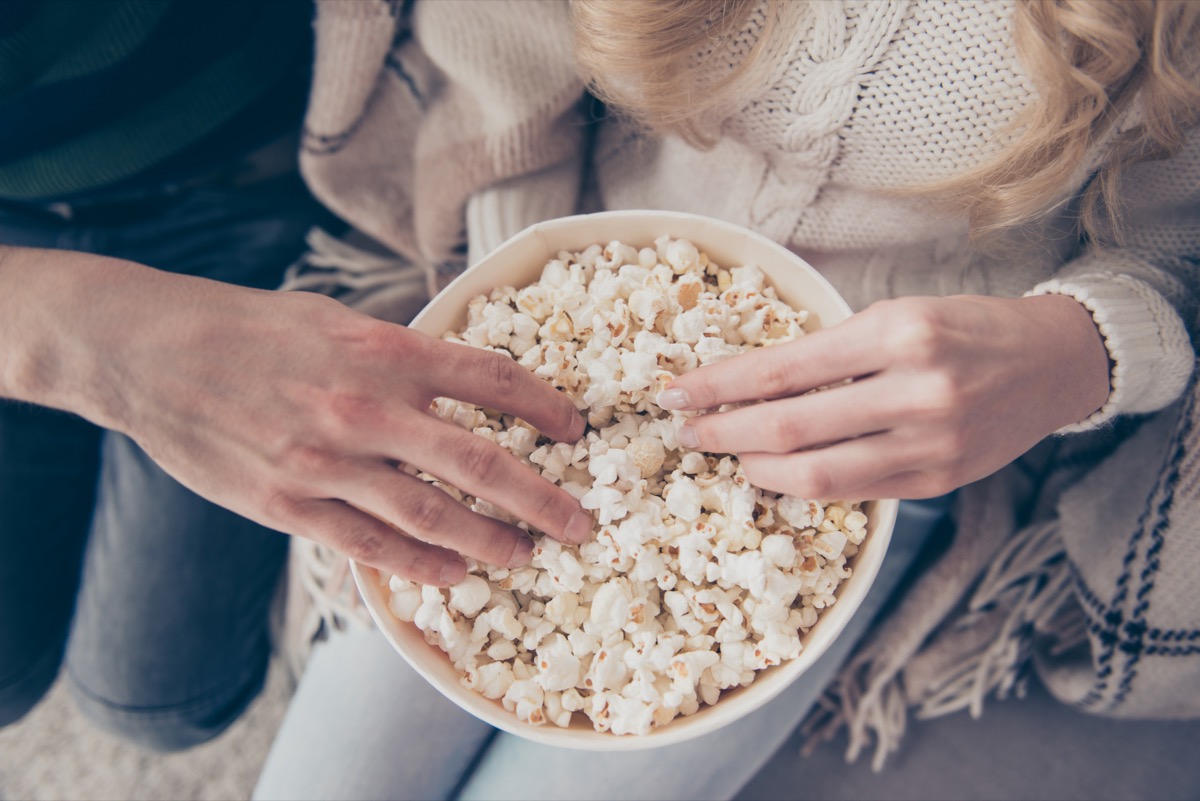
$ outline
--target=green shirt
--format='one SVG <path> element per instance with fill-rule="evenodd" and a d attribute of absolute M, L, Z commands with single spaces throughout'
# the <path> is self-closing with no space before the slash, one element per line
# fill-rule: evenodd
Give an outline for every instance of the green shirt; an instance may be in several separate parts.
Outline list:
<path fill-rule="evenodd" d="M 0 5 L 0 197 L 30 200 L 52 200 L 188 170 L 229 158 L 300 124 L 311 52 L 311 0 L 1 0 Z"/>

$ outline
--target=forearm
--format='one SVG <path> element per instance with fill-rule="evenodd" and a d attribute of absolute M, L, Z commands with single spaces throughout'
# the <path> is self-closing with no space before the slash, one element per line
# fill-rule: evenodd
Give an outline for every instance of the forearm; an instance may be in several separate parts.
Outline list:
<path fill-rule="evenodd" d="M 105 426 L 116 427 L 124 417 L 120 412 L 123 401 L 112 377 L 117 371 L 112 351 L 134 323 L 120 304 L 134 303 L 132 287 L 156 275 L 156 271 L 129 262 L 84 253 L 0 246 L 0 359 L 0 396 L 70 411 Z"/>

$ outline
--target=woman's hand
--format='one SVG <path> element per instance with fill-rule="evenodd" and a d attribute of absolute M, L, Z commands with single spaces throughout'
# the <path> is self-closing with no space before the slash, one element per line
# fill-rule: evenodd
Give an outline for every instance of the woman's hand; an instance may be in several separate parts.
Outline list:
<path fill-rule="evenodd" d="M 906 298 L 879 302 L 838 325 L 783 345 L 762 349 L 680 376 L 658 399 L 665 408 L 700 410 L 736 402 L 764 399 L 768 402 L 693 418 L 680 432 L 681 441 L 705 451 L 738 453 L 749 481 L 763 488 L 804 497 L 856 499 L 887 497 L 918 498 L 940 495 L 995 472 L 1061 426 L 1084 419 L 1102 405 L 1110 392 L 1108 354 L 1089 312 L 1071 297 L 1051 295 L 1014 299 L 971 296 Z M 813 394 L 808 390 L 836 384 Z"/>
<path fill-rule="evenodd" d="M 2 326 L 23 344 L 0 357 L 0 393 L 71 410 L 133 438 L 171 475 L 202 496 L 269 527 L 322 542 L 355 559 L 424 583 L 446 585 L 462 579 L 466 567 L 459 553 L 496 565 L 523 565 L 530 560 L 532 541 L 520 528 L 471 511 L 437 488 L 401 471 L 397 464 L 407 463 L 498 506 L 556 538 L 579 543 L 590 535 L 593 520 L 576 500 L 493 443 L 438 418 L 429 411 L 434 397 L 446 396 L 513 413 L 556 440 L 576 440 L 586 423 L 570 400 L 503 355 L 445 342 L 361 315 L 328 298 L 312 294 L 265 292 L 156 271 L 126 262 L 50 251 L 10 251 L 0 274 L 0 287 L 13 286 L 14 264 L 47 253 L 44 274 L 28 263 L 21 272 L 26 283 L 41 287 L 21 304 L 0 304 L 17 318 Z"/>

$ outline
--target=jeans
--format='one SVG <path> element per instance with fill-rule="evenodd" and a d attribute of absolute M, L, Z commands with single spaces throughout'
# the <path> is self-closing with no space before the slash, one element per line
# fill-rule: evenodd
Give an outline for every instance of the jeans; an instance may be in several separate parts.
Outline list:
<path fill-rule="evenodd" d="M 838 639 L 802 677 L 766 706 L 720 730 L 682 743 L 642 751 L 603 753 L 554 748 L 494 730 L 438 694 L 375 630 L 337 633 L 315 649 L 261 775 L 253 798 L 263 801 L 273 799 L 517 799 L 525 801 L 540 799 L 730 799 L 757 773 L 803 719 L 873 619 L 885 607 L 948 510 L 948 497 L 927 501 L 903 503 L 887 556 L 869 593 Z"/>
<path fill-rule="evenodd" d="M 269 654 L 268 611 L 287 550 L 287 538 L 206 501 L 171 479 L 130 439 L 69 414 L 0 399 L 0 726 L 24 717 L 54 682 L 64 661 L 73 693 L 82 711 L 102 728 L 153 750 L 183 749 L 214 737 L 239 715 L 261 688 Z M 286 267 L 303 252 L 306 232 L 331 220 L 292 173 L 249 185 L 215 182 L 187 189 L 174 187 L 56 209 L 0 202 L 0 242 L 10 245 L 82 251 L 123 258 L 164 270 L 260 288 L 277 287 Z"/>

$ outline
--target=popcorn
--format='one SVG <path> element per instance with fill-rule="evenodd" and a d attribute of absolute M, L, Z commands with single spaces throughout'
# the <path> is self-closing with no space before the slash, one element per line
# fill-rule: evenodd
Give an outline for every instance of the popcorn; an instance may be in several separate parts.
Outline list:
<path fill-rule="evenodd" d="M 627 580 L 618 578 L 607 582 L 599 588 L 592 600 L 589 618 L 584 629 L 604 640 L 621 630 L 629 618 L 630 606 L 632 599 Z"/>
<path fill-rule="evenodd" d="M 491 587 L 485 579 L 475 575 L 467 575 L 462 581 L 450 588 L 449 608 L 461 613 L 468 617 L 473 617 L 481 611 L 491 596 Z"/>
<path fill-rule="evenodd" d="M 591 666 L 584 681 L 587 688 L 596 691 L 620 687 L 629 673 L 624 661 L 625 654 L 632 646 L 626 641 L 620 640 L 611 646 L 603 646 L 596 651 L 591 661 Z"/>
<path fill-rule="evenodd" d="M 860 532 L 864 530 L 868 521 L 867 516 L 860 511 L 856 510 L 846 514 L 843 522 L 846 528 L 849 532 Z"/>
<path fill-rule="evenodd" d="M 581 659 L 573 653 L 569 641 L 562 634 L 553 634 L 537 650 L 536 665 L 539 671 L 537 679 L 540 685 L 547 691 L 562 691 L 573 688 L 580 682 Z"/>
<path fill-rule="evenodd" d="M 545 691 L 532 679 L 514 680 L 502 697 L 502 702 L 505 708 L 516 713 L 517 717 L 522 720 L 535 725 L 542 725 L 546 719 L 542 707 L 545 697 Z"/>
<path fill-rule="evenodd" d="M 738 354 L 741 350 L 722 339 L 714 336 L 700 336 L 695 343 L 694 351 L 700 364 L 706 365 L 717 363 Z"/>
<path fill-rule="evenodd" d="M 701 496 L 699 489 L 693 480 L 685 476 L 680 476 L 669 487 L 665 496 L 667 509 L 679 519 L 689 522 L 697 521 L 702 511 Z"/>
<path fill-rule="evenodd" d="M 825 530 L 814 538 L 813 548 L 828 560 L 835 559 L 840 555 L 849 537 L 837 529 Z"/>
<path fill-rule="evenodd" d="M 714 651 L 693 651 L 682 654 L 673 659 L 667 671 L 667 675 L 672 679 L 672 688 L 685 695 L 695 695 L 702 673 L 720 660 L 720 655 Z"/>
<path fill-rule="evenodd" d="M 498 660 L 478 668 L 476 672 L 476 686 L 472 689 L 477 689 L 484 697 L 495 700 L 504 697 L 508 692 L 514 682 L 514 677 L 511 665 L 505 661 Z"/>
<path fill-rule="evenodd" d="M 639 436 L 631 440 L 626 451 L 634 465 L 643 479 L 649 479 L 657 475 L 661 469 L 666 456 L 665 448 L 661 440 L 646 436 Z"/>
<path fill-rule="evenodd" d="M 561 694 L 550 692 L 545 694 L 544 707 L 546 716 L 549 721 L 562 728 L 568 727 L 572 718 L 571 712 L 575 710 L 566 709 L 563 704 Z"/>
<path fill-rule="evenodd" d="M 665 250 L 666 261 L 672 268 L 676 274 L 682 274 L 699 266 L 700 256 L 696 247 L 689 241 L 682 239 L 668 240 Z"/>
<path fill-rule="evenodd" d="M 389 584 L 389 589 L 391 593 L 389 600 L 389 610 L 400 619 L 410 623 L 414 621 L 418 610 L 422 603 L 422 592 L 420 587 L 397 577 L 393 576 Z"/>
<path fill-rule="evenodd" d="M 808 314 L 780 302 L 756 265 L 716 266 L 690 242 L 663 236 L 640 251 L 617 241 L 559 254 L 544 266 L 540 281 L 524 288 L 500 287 L 470 301 L 465 328 L 444 338 L 509 355 L 568 395 L 587 414 L 590 428 L 579 443 L 552 443 L 521 419 L 440 397 L 431 406 L 437 416 L 502 446 L 575 497 L 598 520 L 596 537 L 580 545 L 566 545 L 536 532 L 531 564 L 515 569 L 469 561 L 467 578 L 445 590 L 391 577 L 388 581 L 390 611 L 423 631 L 427 641 L 445 651 L 468 689 L 498 701 L 525 723 L 566 727 L 585 716 L 597 731 L 639 736 L 719 701 L 722 692 L 752 683 L 758 672 L 797 657 L 821 610 L 836 602 L 836 591 L 867 532 L 868 517 L 854 504 L 781 496 L 752 487 L 735 458 L 684 450 L 676 433 L 691 413 L 663 410 L 655 399 L 674 377 L 750 350 L 803 336 Z M 501 508 L 413 471 L 477 512 L 512 521 Z"/>

